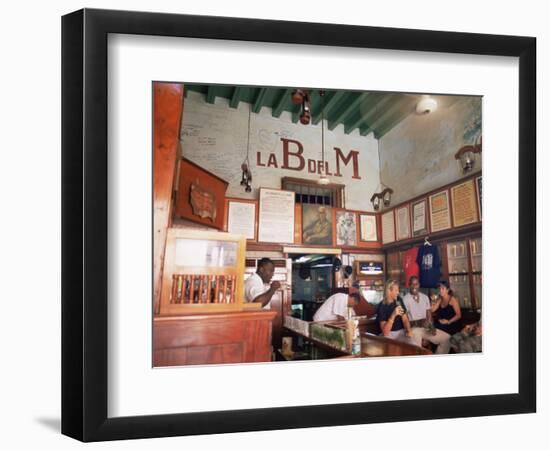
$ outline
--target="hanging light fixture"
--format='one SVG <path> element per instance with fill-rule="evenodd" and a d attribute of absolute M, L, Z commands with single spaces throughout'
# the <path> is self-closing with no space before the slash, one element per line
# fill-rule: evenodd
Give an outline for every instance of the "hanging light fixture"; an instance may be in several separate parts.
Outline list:
<path fill-rule="evenodd" d="M 310 101 L 309 94 L 307 90 L 299 89 L 295 89 L 292 93 L 291 99 L 294 104 L 301 105 L 301 113 L 299 117 L 300 123 L 307 125 L 309 124 L 311 120 Z"/>
<path fill-rule="evenodd" d="M 319 170 L 320 176 L 319 181 L 318 179 L 318 184 L 323 185 L 329 185 L 330 181 L 325 173 L 326 164 L 325 166 L 324 147 L 324 116 L 325 102 L 324 97 L 325 93 L 323 89 L 318 92 L 322 99 L 321 122 L 322 146 L 322 164 Z"/>
<path fill-rule="evenodd" d="M 459 162 L 460 169 L 464 175 L 465 174 L 472 171 L 475 166 L 476 158 L 476 154 L 481 153 L 482 149 L 482 138 L 480 134 L 479 138 L 479 144 L 477 138 L 474 145 L 468 145 L 461 147 L 455 155 L 455 159 Z"/>
<path fill-rule="evenodd" d="M 370 200 L 373 205 L 374 210 L 376 211 L 380 209 L 381 204 L 386 207 L 390 205 L 391 201 L 391 196 L 394 191 L 390 188 L 381 183 L 378 188 L 379 192 L 375 192 L 372 196 Z"/>
<path fill-rule="evenodd" d="M 245 192 L 251 192 L 251 188 L 252 174 L 250 169 L 249 154 L 250 132 L 251 106 L 249 109 L 248 122 L 247 146 L 246 157 L 241 165 L 242 175 L 241 181 L 240 185 L 245 186 Z"/>

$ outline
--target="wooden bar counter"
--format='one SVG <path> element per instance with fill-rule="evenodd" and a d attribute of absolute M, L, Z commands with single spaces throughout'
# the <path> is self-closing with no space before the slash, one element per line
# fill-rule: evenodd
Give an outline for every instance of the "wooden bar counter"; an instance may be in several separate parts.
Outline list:
<path fill-rule="evenodd" d="M 262 362 L 271 361 L 272 322 L 277 312 L 266 310 L 249 311 L 216 313 L 202 313 L 173 316 L 158 316 L 154 318 L 153 357 L 154 367 L 207 364 Z"/>

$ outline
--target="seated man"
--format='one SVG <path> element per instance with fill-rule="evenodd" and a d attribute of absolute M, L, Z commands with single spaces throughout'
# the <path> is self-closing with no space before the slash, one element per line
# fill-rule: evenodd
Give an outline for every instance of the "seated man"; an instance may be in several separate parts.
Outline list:
<path fill-rule="evenodd" d="M 482 352 L 482 327 L 481 322 L 475 324 L 467 325 L 459 332 L 454 334 L 450 339 L 450 345 L 456 353 L 467 353 Z"/>
<path fill-rule="evenodd" d="M 343 320 L 348 319 L 348 307 L 352 307 L 358 305 L 361 300 L 361 297 L 357 292 L 348 294 L 342 293 L 334 294 L 324 301 L 313 317 L 313 321 L 317 322 L 322 321 L 326 321 Z"/>
<path fill-rule="evenodd" d="M 419 291 L 420 285 L 418 276 L 411 276 L 409 280 L 409 292 L 404 296 L 403 301 L 408 313 L 408 315 L 412 328 L 412 340 L 415 345 L 422 346 L 422 338 L 438 346 L 436 352 L 439 354 L 448 353 L 450 348 L 449 340 L 450 336 L 438 329 L 433 327 L 432 320 L 430 300 L 426 295 Z"/>

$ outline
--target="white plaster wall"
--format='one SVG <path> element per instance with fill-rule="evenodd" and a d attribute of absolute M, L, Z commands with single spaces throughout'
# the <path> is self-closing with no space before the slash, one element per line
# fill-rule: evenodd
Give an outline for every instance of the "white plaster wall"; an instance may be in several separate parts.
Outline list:
<path fill-rule="evenodd" d="M 454 155 L 463 145 L 472 143 L 481 128 L 475 126 L 481 122 L 482 97 L 461 97 L 449 107 L 441 106 L 435 111 L 427 115 L 411 114 L 379 140 L 380 155 L 381 179 L 384 184 L 394 189 L 392 200 L 393 205 L 455 181 L 463 177 Z M 481 158 L 477 158 L 475 171 L 481 169 Z"/>
<path fill-rule="evenodd" d="M 264 107 L 259 114 L 251 115 L 250 150 L 250 161 L 253 175 L 252 192 L 247 194 L 240 184 L 241 176 L 241 166 L 246 154 L 247 127 L 249 104 L 241 102 L 237 109 L 229 107 L 226 99 L 216 98 L 215 104 L 209 104 L 204 101 L 201 93 L 189 92 L 185 99 L 181 133 L 182 151 L 184 156 L 225 180 L 229 182 L 227 196 L 242 198 L 258 198 L 258 187 L 280 188 L 282 176 L 310 179 L 318 179 L 320 175 L 308 173 L 306 169 L 300 172 L 281 168 L 283 151 L 281 137 L 298 140 L 304 147 L 303 157 L 321 160 L 321 125 L 304 125 L 292 123 L 290 113 L 285 112 L 278 118 L 271 117 L 271 109 Z M 329 164 L 329 170 L 334 173 L 336 166 L 336 154 L 333 149 L 336 145 L 346 156 L 351 149 L 359 151 L 359 174 L 361 180 L 352 178 L 353 172 L 351 160 L 347 166 L 340 164 L 342 177 L 329 177 L 333 183 L 346 184 L 346 208 L 371 211 L 370 197 L 379 184 L 379 167 L 378 142 L 372 135 L 360 136 L 357 130 L 348 135 L 344 133 L 342 124 L 330 132 L 325 125 L 325 159 Z M 279 168 L 256 166 L 256 151 L 262 151 L 264 165 L 270 153 L 275 154 Z"/>

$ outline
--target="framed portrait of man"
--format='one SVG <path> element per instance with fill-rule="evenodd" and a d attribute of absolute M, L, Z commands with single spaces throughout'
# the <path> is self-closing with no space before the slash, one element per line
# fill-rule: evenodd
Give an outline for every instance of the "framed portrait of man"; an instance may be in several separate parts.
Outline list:
<path fill-rule="evenodd" d="M 313 204 L 302 204 L 302 243 L 308 245 L 332 245 L 333 241 L 332 214 L 332 208 L 328 206 Z"/>

